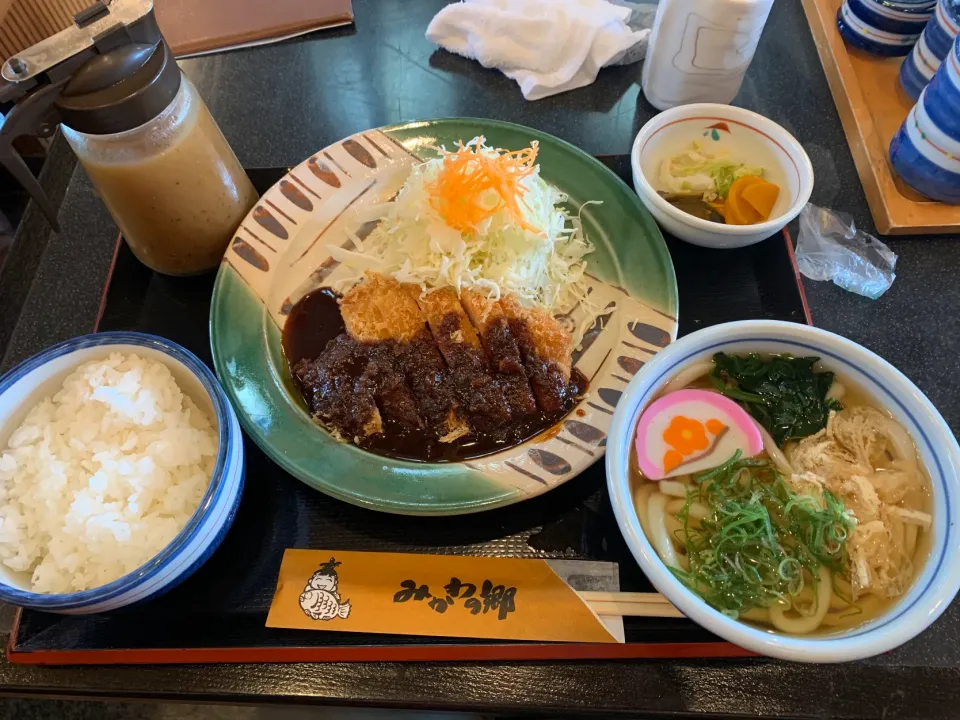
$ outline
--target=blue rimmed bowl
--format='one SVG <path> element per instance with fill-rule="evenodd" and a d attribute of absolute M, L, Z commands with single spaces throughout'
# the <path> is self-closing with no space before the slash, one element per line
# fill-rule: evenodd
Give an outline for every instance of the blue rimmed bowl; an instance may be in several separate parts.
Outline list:
<path fill-rule="evenodd" d="M 954 561 L 960 551 L 960 447 L 945 421 L 925 395 L 891 364 L 858 344 L 827 331 L 792 323 L 759 320 L 719 325 L 692 333 L 658 352 L 631 380 L 617 407 L 608 437 L 606 464 L 609 493 L 618 524 L 635 559 L 656 588 L 686 615 L 710 631 L 739 646 L 773 657 L 805 662 L 835 662 L 855 660 L 886 652 L 912 639 L 937 619 L 960 589 L 960 564 Z M 908 592 L 882 614 L 846 632 L 819 636 L 793 636 L 765 631 L 723 615 L 686 588 L 662 562 L 641 528 L 633 503 L 628 466 L 638 416 L 667 381 L 686 368 L 721 351 L 729 353 L 788 353 L 798 356 L 820 356 L 822 366 L 857 384 L 908 430 L 933 483 L 931 550 Z"/>
<path fill-rule="evenodd" d="M 0 600 L 17 605 L 55 613 L 86 614 L 108 611 L 148 600 L 167 592 L 195 572 L 213 553 L 222 541 L 234 518 L 242 495 L 245 461 L 241 430 L 235 413 L 211 370 L 193 354 L 175 343 L 156 336 L 132 332 L 107 332 L 73 338 L 56 345 L 25 361 L 0 378 L 0 447 L 5 447 L 10 435 L 36 403 L 58 390 L 66 376 L 83 363 L 105 357 L 114 352 L 134 353 L 146 359 L 162 362 L 168 367 L 181 390 L 209 415 L 218 432 L 218 452 L 212 477 L 198 508 L 175 538 L 156 556 L 134 571 L 108 584 L 80 592 L 64 594 L 43 594 L 29 591 L 27 576 L 0 565 Z"/>
<path fill-rule="evenodd" d="M 919 101 L 911 110 L 890 144 L 889 155 L 892 167 L 906 183 L 918 192 L 931 199 L 950 204 L 960 204 L 960 37 L 958 37 L 930 83 L 922 92 Z"/>
<path fill-rule="evenodd" d="M 837 24 L 841 35 L 847 43 L 872 54 L 883 56 L 894 56 L 907 55 L 922 33 L 936 6 L 936 0 L 920 0 L 913 2 L 906 0 L 845 0 L 838 11 Z"/>
<path fill-rule="evenodd" d="M 912 52 L 904 59 L 899 72 L 900 85 L 909 96 L 917 100 L 923 90 L 932 79 L 943 61 L 952 49 L 955 40 L 960 32 L 960 20 L 957 16 L 957 11 L 951 3 L 948 8 L 948 0 L 939 0 L 934 15 L 929 20 L 918 41 L 913 47 Z"/>

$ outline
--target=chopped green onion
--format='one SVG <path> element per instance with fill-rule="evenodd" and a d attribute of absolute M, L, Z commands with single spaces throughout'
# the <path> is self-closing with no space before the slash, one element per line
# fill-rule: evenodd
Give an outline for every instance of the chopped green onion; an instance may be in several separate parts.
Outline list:
<path fill-rule="evenodd" d="M 846 573 L 848 564 L 846 540 L 853 527 L 853 520 L 845 513 L 843 503 L 828 491 L 824 492 L 822 506 L 818 498 L 797 494 L 769 461 L 760 459 L 742 459 L 738 451 L 720 467 L 695 475 L 684 506 L 677 516 L 682 524 L 680 541 L 686 551 L 690 569 L 670 568 L 679 579 L 713 607 L 734 618 L 755 607 L 767 607 L 795 596 L 802 591 L 806 582 L 817 583 L 821 566 L 836 574 Z M 691 522 L 690 509 L 693 503 L 702 503 L 711 510 L 698 526 Z"/>

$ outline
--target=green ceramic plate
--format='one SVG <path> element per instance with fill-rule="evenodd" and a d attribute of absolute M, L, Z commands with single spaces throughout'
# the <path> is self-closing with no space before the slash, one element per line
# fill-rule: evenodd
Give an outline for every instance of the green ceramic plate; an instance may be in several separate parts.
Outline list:
<path fill-rule="evenodd" d="M 602 458 L 612 413 L 627 382 L 649 357 L 676 337 L 677 291 L 672 264 L 657 225 L 632 191 L 597 160 L 557 138 L 526 127 L 495 121 L 459 118 L 405 124 L 360 133 L 328 147 L 299 165 L 264 195 L 239 228 L 220 269 L 212 299 L 211 340 L 216 370 L 247 431 L 272 460 L 310 486 L 351 503 L 389 512 L 437 515 L 467 513 L 510 504 L 539 494 L 567 480 Z M 603 202 L 583 209 L 582 217 L 587 234 L 597 247 L 588 261 L 593 293 L 610 310 L 586 337 L 574 363 L 591 380 L 589 394 L 564 422 L 559 432 L 550 432 L 501 453 L 463 463 L 431 464 L 391 460 L 338 442 L 312 422 L 290 378 L 281 350 L 281 331 L 292 305 L 303 295 L 336 279 L 340 270 L 327 249 L 328 245 L 353 246 L 343 228 L 361 208 L 390 199 L 404 182 L 413 164 L 436 153 L 430 148 L 483 134 L 493 146 L 517 149 L 539 139 L 541 175 L 568 195 L 574 208 L 591 199 Z"/>

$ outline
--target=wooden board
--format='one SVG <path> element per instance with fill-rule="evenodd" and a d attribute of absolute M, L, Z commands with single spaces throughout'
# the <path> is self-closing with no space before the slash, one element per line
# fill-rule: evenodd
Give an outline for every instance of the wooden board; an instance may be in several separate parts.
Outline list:
<path fill-rule="evenodd" d="M 905 185 L 893 171 L 888 160 L 889 144 L 914 103 L 899 86 L 898 74 L 902 58 L 879 58 L 846 46 L 837 28 L 836 17 L 842 0 L 801 0 L 858 171 L 877 230 L 882 235 L 960 233 L 960 207 L 928 200 Z"/>
<path fill-rule="evenodd" d="M 93 0 L 0 0 L 0 63 L 16 54 L 71 25 L 74 15 L 93 3 Z"/>
<path fill-rule="evenodd" d="M 160 29 L 177 58 L 278 41 L 317 30 L 345 25 L 354 21 L 351 0 L 271 0 L 267 2 L 260 0 L 154 0 L 155 13 Z"/>

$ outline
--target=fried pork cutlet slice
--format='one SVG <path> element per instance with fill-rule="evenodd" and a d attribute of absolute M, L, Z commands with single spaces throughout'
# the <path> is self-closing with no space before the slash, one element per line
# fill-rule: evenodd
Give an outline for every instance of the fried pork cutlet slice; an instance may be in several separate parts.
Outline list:
<path fill-rule="evenodd" d="M 479 334 L 486 352 L 496 380 L 501 386 L 514 419 L 530 415 L 536 412 L 536 403 L 524 370 L 521 356 L 517 344 L 512 335 L 507 318 L 497 301 L 469 289 L 461 290 L 460 300 L 463 307 Z"/>
<path fill-rule="evenodd" d="M 415 396 L 420 413 L 440 442 L 448 443 L 470 434 L 470 428 L 458 412 L 453 383 L 447 373 L 444 361 L 429 331 L 425 329 L 405 345 L 398 359 L 408 383 Z"/>
<path fill-rule="evenodd" d="M 540 408 L 547 413 L 560 412 L 573 391 L 569 385 L 572 361 L 572 337 L 551 314 L 541 308 L 529 308 L 522 306 L 516 296 L 511 294 L 500 299 L 499 304 L 508 320 L 510 329 L 520 351 L 529 380 Z"/>
<path fill-rule="evenodd" d="M 367 364 L 357 384 L 373 392 L 380 413 L 386 421 L 406 430 L 418 430 L 424 428 L 424 420 L 420 414 L 415 396 L 405 379 L 402 365 L 393 344 L 404 345 L 426 330 L 424 321 L 417 305 L 395 279 L 368 272 L 363 280 L 348 291 L 340 301 L 340 309 L 348 334 L 363 345 L 366 352 Z"/>
<path fill-rule="evenodd" d="M 479 336 L 466 314 L 455 291 L 450 287 L 429 291 L 423 295 L 417 286 L 410 286 L 409 291 L 418 304 L 445 359 L 449 363 L 452 358 L 448 356 L 448 350 L 454 351 L 452 355 L 455 360 L 457 347 L 481 351 L 482 345 Z M 445 324 L 444 332 L 438 336 L 439 328 Z"/>
<path fill-rule="evenodd" d="M 421 310 L 410 289 L 393 279 L 376 273 L 367 272 L 363 281 L 346 293 L 339 306 L 348 334 L 363 342 L 371 344 L 371 353 L 376 365 L 368 375 L 367 382 L 375 386 L 378 405 L 385 417 L 407 428 L 427 426 L 442 442 L 449 442 L 469 433 L 469 427 L 456 411 L 452 385 L 446 374 L 443 360 L 432 338 Z M 374 346 L 385 341 L 393 341 L 390 348 Z"/>
<path fill-rule="evenodd" d="M 420 412 L 417 400 L 412 389 L 407 383 L 398 350 L 405 348 L 406 344 L 379 343 L 368 345 L 368 364 L 359 383 L 372 388 L 378 408 L 385 421 L 404 431 L 421 431 L 425 424 Z"/>
<path fill-rule="evenodd" d="M 344 439 L 358 442 L 372 435 L 383 433 L 383 421 L 377 406 L 372 388 L 364 382 L 358 369 L 367 366 L 367 357 L 362 345 L 346 334 L 342 334 L 330 342 L 318 358 L 311 360 L 302 360 L 295 366 L 293 371 L 302 388 L 306 389 L 305 397 L 312 415 L 323 424 L 334 428 Z"/>
<path fill-rule="evenodd" d="M 348 291 L 340 301 L 340 310 L 348 333 L 358 341 L 365 343 L 389 340 L 408 342 L 425 329 L 425 322 L 417 304 L 399 282 L 392 278 L 368 271 L 363 280 Z"/>
<path fill-rule="evenodd" d="M 494 433 L 512 418 L 506 399 L 491 374 L 480 338 L 465 312 L 455 291 L 450 287 L 432 291 L 421 296 L 417 287 L 409 291 L 416 298 L 438 347 L 449 368 L 457 398 L 458 409 L 466 414 L 469 423 L 474 429 L 484 433 Z"/>

